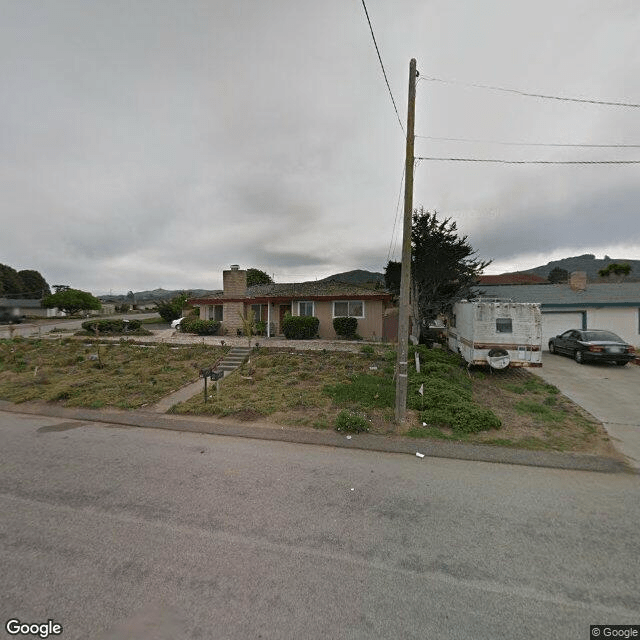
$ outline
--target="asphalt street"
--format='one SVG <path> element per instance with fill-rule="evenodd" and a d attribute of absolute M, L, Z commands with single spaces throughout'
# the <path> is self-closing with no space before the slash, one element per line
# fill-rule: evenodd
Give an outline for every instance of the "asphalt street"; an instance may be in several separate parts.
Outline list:
<path fill-rule="evenodd" d="M 462 461 L 190 433 L 120 427 L 81 421 L 0 412 L 0 616 L 28 622 L 55 621 L 63 626 L 63 639 L 264 638 L 410 638 L 478 639 L 589 638 L 589 624 L 640 624 L 640 477 L 633 474 L 609 474 Z"/>

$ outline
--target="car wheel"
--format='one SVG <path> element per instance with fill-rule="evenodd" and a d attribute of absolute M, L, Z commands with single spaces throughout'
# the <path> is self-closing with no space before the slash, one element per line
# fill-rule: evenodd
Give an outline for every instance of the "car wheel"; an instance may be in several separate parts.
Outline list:
<path fill-rule="evenodd" d="M 583 364 L 584 362 L 582 353 L 580 350 L 576 350 L 574 353 L 574 357 L 575 361 L 579 364 Z"/>
<path fill-rule="evenodd" d="M 623 366 L 627 365 L 627 361 L 616 361 L 615 364 L 619 366 Z"/>
<path fill-rule="evenodd" d="M 549 352 L 552 354 L 556 354 L 555 345 L 553 342 L 549 342 L 548 346 L 549 348 Z"/>

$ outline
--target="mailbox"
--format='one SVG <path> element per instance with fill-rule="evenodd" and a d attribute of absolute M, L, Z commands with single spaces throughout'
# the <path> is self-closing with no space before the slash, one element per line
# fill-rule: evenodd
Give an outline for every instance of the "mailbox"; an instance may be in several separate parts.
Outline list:
<path fill-rule="evenodd" d="M 212 381 L 216 381 L 221 379 L 225 376 L 223 371 L 212 371 L 210 375 L 211 382 Z"/>

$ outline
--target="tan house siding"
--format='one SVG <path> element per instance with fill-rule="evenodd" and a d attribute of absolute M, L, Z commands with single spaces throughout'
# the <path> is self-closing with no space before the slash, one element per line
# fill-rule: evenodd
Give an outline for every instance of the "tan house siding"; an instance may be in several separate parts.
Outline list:
<path fill-rule="evenodd" d="M 383 313 L 383 302 L 380 300 L 364 300 L 364 318 L 358 318 L 358 322 L 357 333 L 364 338 L 370 340 L 380 340 L 382 337 Z M 314 315 L 320 320 L 319 331 L 319 337 L 325 339 L 333 339 L 337 337 L 333 326 L 333 305 L 334 301 L 314 301 Z M 298 315 L 301 300 L 293 302 L 293 315 Z"/>

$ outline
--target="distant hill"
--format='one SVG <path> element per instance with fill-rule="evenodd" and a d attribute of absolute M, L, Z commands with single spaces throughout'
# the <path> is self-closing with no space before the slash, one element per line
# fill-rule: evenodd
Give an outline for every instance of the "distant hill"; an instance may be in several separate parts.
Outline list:
<path fill-rule="evenodd" d="M 221 294 L 222 292 L 218 290 L 190 289 L 178 290 L 165 290 L 161 288 L 152 290 L 133 293 L 134 299 L 136 304 L 148 303 L 156 301 L 168 300 L 186 291 L 193 297 L 206 297 L 212 295 Z M 121 294 L 117 295 L 113 294 L 106 294 L 97 296 L 102 302 L 109 302 L 118 304 L 127 303 L 131 304 L 133 302 L 132 298 L 127 295 Z"/>
<path fill-rule="evenodd" d="M 530 284 L 542 284 L 547 283 L 547 279 L 543 276 L 534 273 L 516 272 L 507 273 L 496 275 L 481 275 L 478 279 L 478 284 L 483 285 L 519 284 L 525 285 Z"/>
<path fill-rule="evenodd" d="M 223 291 L 217 290 L 191 289 L 177 290 L 167 290 L 160 288 L 154 290 L 134 292 L 135 304 L 141 304 L 170 299 L 185 291 L 195 298 L 200 298 L 221 295 Z M 384 274 L 362 270 L 355 270 L 328 276 L 318 282 L 339 282 L 375 288 L 380 286 L 384 287 Z M 97 296 L 102 302 L 120 304 L 126 303 L 132 304 L 132 299 L 124 294 L 104 294 Z"/>
<path fill-rule="evenodd" d="M 357 269 L 351 271 L 335 274 L 318 281 L 321 282 L 339 282 L 358 285 L 373 285 L 380 284 L 384 287 L 384 274 L 380 273 Z"/>
<path fill-rule="evenodd" d="M 635 280 L 640 279 L 640 260 L 636 260 L 621 258 L 610 258 L 608 255 L 601 259 L 596 258 L 594 254 L 584 254 L 584 255 L 566 258 L 550 262 L 545 265 L 526 270 L 523 270 L 519 273 L 527 273 L 539 275 L 546 278 L 553 269 L 557 267 L 565 270 L 570 273 L 574 271 L 585 271 L 589 280 L 599 280 L 598 271 L 606 267 L 612 263 L 628 263 L 632 268 L 631 274 L 626 280 Z"/>

